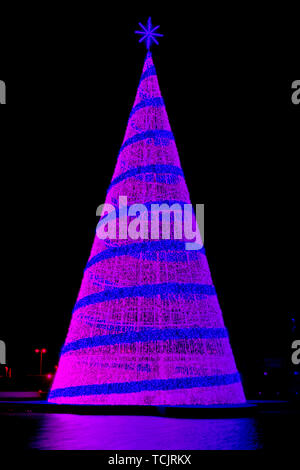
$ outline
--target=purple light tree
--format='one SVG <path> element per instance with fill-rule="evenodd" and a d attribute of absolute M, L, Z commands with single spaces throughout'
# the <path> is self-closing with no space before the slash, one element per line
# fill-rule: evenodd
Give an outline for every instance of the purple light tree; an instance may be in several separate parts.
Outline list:
<path fill-rule="evenodd" d="M 50 403 L 119 405 L 204 405 L 245 403 L 245 397 L 214 287 L 204 249 L 186 251 L 185 238 L 177 239 L 174 235 L 169 238 L 134 240 L 120 237 L 115 240 L 101 239 L 96 235 L 75 306 L 66 340 L 61 352 L 58 369 L 48 399 Z M 147 27 L 141 25 L 141 41 L 145 40 L 148 49 L 137 93 L 105 203 L 115 206 L 120 196 L 127 196 L 128 205 L 135 204 L 169 203 L 190 204 L 190 199 L 158 81 L 150 50 L 151 43 L 160 35 L 148 19 Z M 122 216 L 117 213 L 118 225 Z M 108 215 L 103 213 L 100 222 Z"/>

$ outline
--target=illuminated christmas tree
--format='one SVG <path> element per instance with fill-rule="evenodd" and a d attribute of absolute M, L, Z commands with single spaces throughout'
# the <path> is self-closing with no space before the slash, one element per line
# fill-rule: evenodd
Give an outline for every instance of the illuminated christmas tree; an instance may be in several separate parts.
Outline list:
<path fill-rule="evenodd" d="M 119 230 L 124 215 L 120 209 L 114 216 L 119 237 L 102 239 L 96 235 L 75 306 L 66 340 L 62 350 L 56 375 L 48 400 L 53 403 L 117 405 L 204 405 L 245 403 L 245 398 L 210 272 L 204 248 L 188 250 L 185 237 L 178 239 L 173 232 L 168 240 L 164 237 L 132 239 L 121 236 Z M 142 204 L 147 208 L 152 204 L 176 204 L 180 207 L 191 202 L 158 81 L 150 50 L 151 45 L 159 35 L 149 19 L 146 28 L 141 24 L 141 41 L 146 41 L 148 49 L 137 93 L 105 203 L 117 208 L 119 197 L 127 197 L 127 205 Z M 107 223 L 108 215 L 103 211 L 98 228 Z M 173 219 L 171 227 L 176 227 Z"/>

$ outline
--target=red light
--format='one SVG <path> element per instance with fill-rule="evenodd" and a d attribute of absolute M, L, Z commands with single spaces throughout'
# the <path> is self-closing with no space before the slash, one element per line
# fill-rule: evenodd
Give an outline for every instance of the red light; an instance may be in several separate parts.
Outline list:
<path fill-rule="evenodd" d="M 39 390 L 38 393 L 42 393 L 42 390 Z"/>
<path fill-rule="evenodd" d="M 35 353 L 39 353 L 41 351 L 39 349 L 35 349 Z"/>
<path fill-rule="evenodd" d="M 47 374 L 47 378 L 50 379 L 52 378 L 52 374 Z"/>
<path fill-rule="evenodd" d="M 56 371 L 58 367 L 58 365 L 55 365 L 54 368 Z"/>
<path fill-rule="evenodd" d="M 48 351 L 46 349 L 41 349 L 43 350 L 40 352 L 45 353 Z"/>

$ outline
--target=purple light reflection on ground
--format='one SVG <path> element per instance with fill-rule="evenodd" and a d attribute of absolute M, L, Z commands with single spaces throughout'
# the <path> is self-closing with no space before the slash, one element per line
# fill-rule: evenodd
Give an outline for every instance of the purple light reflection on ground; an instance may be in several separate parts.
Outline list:
<path fill-rule="evenodd" d="M 30 448 L 46 450 L 108 450 L 113 449 L 126 450 L 157 450 L 161 449 L 168 450 L 182 449 L 195 450 L 248 450 L 257 449 L 262 447 L 256 420 L 252 418 L 226 419 L 188 419 L 166 418 L 146 416 L 96 416 L 61 414 L 40 415 L 41 419 L 40 425 L 31 441 Z"/>

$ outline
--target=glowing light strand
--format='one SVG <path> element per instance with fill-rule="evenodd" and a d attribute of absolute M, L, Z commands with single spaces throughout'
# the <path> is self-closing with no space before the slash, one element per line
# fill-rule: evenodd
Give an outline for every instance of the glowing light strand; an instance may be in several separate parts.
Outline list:
<path fill-rule="evenodd" d="M 192 252 L 184 250 L 185 240 L 100 240 L 96 235 L 86 268 L 49 398 L 51 403 L 114 405 L 200 405 L 244 403 L 245 397 L 213 284 L 204 250 Z M 119 196 L 127 196 L 128 204 L 166 201 L 190 201 L 174 138 L 160 91 L 151 53 L 147 52 L 137 92 L 112 180 L 105 202 L 116 206 Z M 139 33 L 149 49 L 158 36 L 150 21 Z"/>

